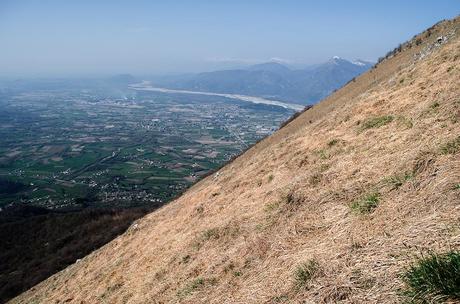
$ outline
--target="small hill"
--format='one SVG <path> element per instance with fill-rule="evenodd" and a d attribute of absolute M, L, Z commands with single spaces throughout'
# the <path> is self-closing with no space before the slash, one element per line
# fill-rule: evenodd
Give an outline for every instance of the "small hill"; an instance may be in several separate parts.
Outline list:
<path fill-rule="evenodd" d="M 139 220 L 125 233 L 108 244 L 14 299 L 10 303 L 350 303 L 399 303 L 405 286 L 401 276 L 418 255 L 460 249 L 460 81 L 460 18 L 438 24 L 389 53 L 377 66 L 300 115 L 273 135 L 260 142 L 230 164 L 195 185 L 178 199 Z"/>

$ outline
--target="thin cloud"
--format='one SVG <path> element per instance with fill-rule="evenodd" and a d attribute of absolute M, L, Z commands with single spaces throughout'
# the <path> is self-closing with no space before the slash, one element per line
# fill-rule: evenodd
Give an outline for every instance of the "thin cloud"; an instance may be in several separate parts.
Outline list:
<path fill-rule="evenodd" d="M 204 60 L 208 62 L 219 63 L 244 63 L 251 64 L 260 62 L 260 60 L 250 59 L 241 58 L 223 57 L 209 57 L 211 58 L 207 58 Z"/>
<path fill-rule="evenodd" d="M 223 57 L 209 57 L 211 58 L 207 58 L 204 60 L 208 62 L 219 63 L 238 63 L 251 64 L 255 64 L 267 62 L 276 62 L 286 64 L 291 64 L 294 62 L 291 60 L 279 57 L 274 57 L 267 59 L 253 59 L 245 58 Z"/>

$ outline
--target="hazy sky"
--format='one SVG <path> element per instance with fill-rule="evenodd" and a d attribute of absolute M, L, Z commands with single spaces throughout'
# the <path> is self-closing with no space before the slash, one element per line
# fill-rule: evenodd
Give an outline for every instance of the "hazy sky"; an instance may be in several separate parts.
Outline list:
<path fill-rule="evenodd" d="M 150 74 L 173 73 L 208 70 L 245 63 L 263 62 L 274 58 L 294 64 L 308 64 L 322 62 L 335 55 L 351 59 L 375 60 L 392 48 L 440 20 L 454 17 L 460 13 L 460 0 L 352 1 L 260 1 L 254 0 L 202 1 L 198 0 L 182 1 L 114 1 L 76 1 L 46 1 L 0 0 L 0 76 L 98 75 L 119 73 Z"/>

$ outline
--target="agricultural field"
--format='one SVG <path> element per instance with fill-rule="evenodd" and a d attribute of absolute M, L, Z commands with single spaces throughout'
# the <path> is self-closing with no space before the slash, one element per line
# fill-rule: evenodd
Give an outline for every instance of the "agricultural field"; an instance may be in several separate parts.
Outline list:
<path fill-rule="evenodd" d="M 179 95 L 151 92 L 135 91 L 121 85 L 103 85 L 78 82 L 55 85 L 46 83 L 6 86 L 0 87 L 0 208 L 19 202 L 52 209 L 77 209 L 90 206 L 110 207 L 157 206 L 171 199 L 209 171 L 218 167 L 255 142 L 276 130 L 280 123 L 292 115 L 294 111 L 275 106 L 257 105 L 217 96 Z"/>

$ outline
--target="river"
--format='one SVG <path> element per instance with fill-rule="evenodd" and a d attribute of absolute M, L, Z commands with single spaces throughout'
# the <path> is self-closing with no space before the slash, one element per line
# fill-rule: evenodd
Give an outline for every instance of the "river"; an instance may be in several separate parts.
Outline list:
<path fill-rule="evenodd" d="M 259 97 L 237 94 L 231 94 L 208 92 L 197 91 L 181 90 L 169 89 L 165 88 L 153 87 L 146 81 L 139 84 L 134 84 L 129 86 L 131 89 L 143 91 L 150 91 L 166 93 L 183 94 L 190 94 L 212 96 L 216 96 L 230 98 L 253 103 L 258 104 L 264 104 L 277 106 L 297 111 L 301 111 L 304 107 L 303 105 L 291 103 L 282 102 L 282 101 L 271 100 Z"/>

